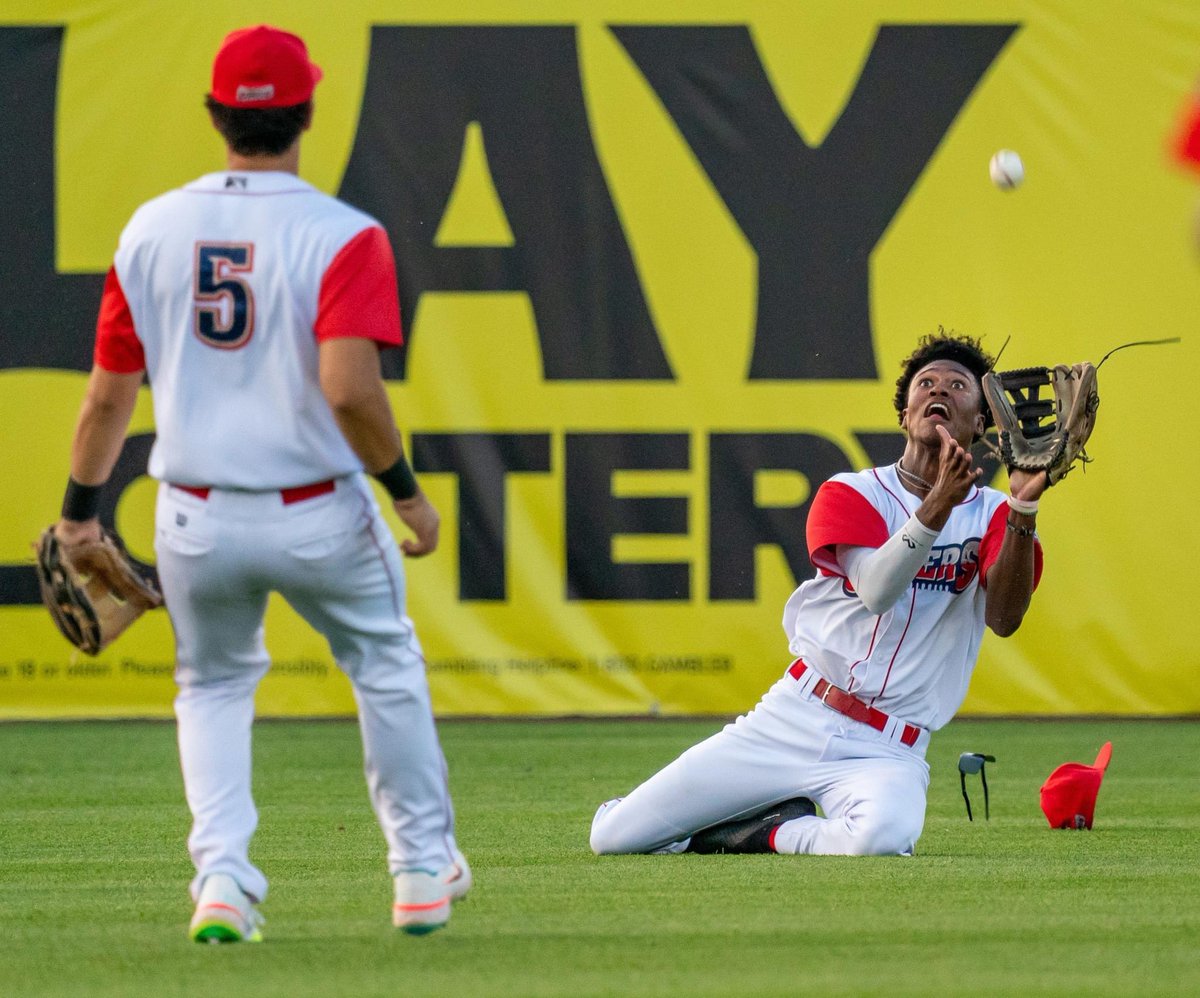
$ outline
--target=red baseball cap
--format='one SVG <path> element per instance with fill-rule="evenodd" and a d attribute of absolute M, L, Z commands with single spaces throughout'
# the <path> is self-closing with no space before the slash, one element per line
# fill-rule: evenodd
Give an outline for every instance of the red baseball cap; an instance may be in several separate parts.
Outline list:
<path fill-rule="evenodd" d="M 1041 788 L 1041 807 L 1052 828 L 1091 829 L 1093 825 L 1094 811 L 1099 789 L 1112 752 L 1112 742 L 1107 742 L 1100 750 L 1094 764 L 1090 766 L 1078 763 L 1068 763 L 1060 766 L 1053 771 Z"/>
<path fill-rule="evenodd" d="M 226 36 L 213 62 L 211 96 L 219 103 L 232 107 L 267 108 L 298 105 L 310 100 L 316 83 L 322 78 L 322 70 L 310 60 L 305 43 L 298 36 L 267 25 L 259 25 L 234 31 Z"/>

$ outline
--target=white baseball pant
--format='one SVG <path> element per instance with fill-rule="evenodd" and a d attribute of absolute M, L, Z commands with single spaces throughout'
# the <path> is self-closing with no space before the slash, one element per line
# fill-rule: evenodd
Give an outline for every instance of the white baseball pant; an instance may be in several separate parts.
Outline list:
<path fill-rule="evenodd" d="M 405 610 L 405 579 L 401 556 L 363 475 L 338 478 L 333 492 L 285 505 L 280 492 L 246 492 L 212 489 L 205 500 L 164 483 L 159 488 L 156 521 L 158 571 L 176 639 L 178 741 L 186 795 L 194 822 L 187 842 L 197 873 L 191 887 L 194 899 L 205 876 L 229 873 L 254 900 L 267 896 L 267 878 L 249 859 L 249 843 L 258 822 L 251 791 L 251 730 L 256 686 L 271 664 L 264 643 L 263 617 L 270 591 L 276 591 L 327 640 L 338 665 L 349 677 L 358 709 L 369 795 L 385 837 L 390 873 L 417 867 L 439 871 L 450 863 L 456 847 L 445 763 L 436 732 L 420 645 Z"/>
<path fill-rule="evenodd" d="M 811 798 L 825 814 L 785 822 L 774 838 L 776 852 L 799 854 L 862 855 L 911 854 L 923 827 L 930 770 L 924 758 L 930 735 L 923 730 L 911 749 L 900 744 L 900 725 L 890 725 L 884 733 L 839 714 L 813 697 L 806 684 L 786 675 L 769 689 L 754 709 L 686 752 L 623 798 L 602 803 L 592 822 L 590 843 L 596 854 L 684 852 L 692 834 L 710 826 L 750 815 L 795 796 Z"/>

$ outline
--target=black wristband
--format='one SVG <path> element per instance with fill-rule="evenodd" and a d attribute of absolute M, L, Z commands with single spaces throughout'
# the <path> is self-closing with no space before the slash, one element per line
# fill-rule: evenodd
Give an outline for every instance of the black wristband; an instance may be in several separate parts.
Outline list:
<path fill-rule="evenodd" d="M 408 500 L 418 493 L 418 485 L 412 470 L 404 454 L 402 452 L 395 463 L 388 468 L 373 474 L 375 478 L 381 483 L 394 500 Z"/>
<path fill-rule="evenodd" d="M 73 521 L 86 521 L 98 516 L 103 485 L 83 485 L 72 478 L 68 480 L 61 511 L 62 518 Z"/>

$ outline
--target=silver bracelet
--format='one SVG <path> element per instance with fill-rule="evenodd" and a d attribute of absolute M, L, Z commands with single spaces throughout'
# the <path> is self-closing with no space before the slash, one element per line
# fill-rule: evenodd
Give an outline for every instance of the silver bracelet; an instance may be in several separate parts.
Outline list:
<path fill-rule="evenodd" d="M 1020 536 L 1025 537 L 1032 537 L 1035 533 L 1035 528 L 1031 527 L 1023 527 L 1015 524 L 1011 519 L 1006 521 L 1006 529 Z"/>

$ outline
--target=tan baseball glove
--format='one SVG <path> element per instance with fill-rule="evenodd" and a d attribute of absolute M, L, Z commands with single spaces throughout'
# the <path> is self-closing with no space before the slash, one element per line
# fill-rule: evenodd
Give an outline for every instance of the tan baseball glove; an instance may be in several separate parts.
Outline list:
<path fill-rule="evenodd" d="M 99 541 L 64 546 L 49 527 L 42 533 L 35 545 L 37 570 L 42 600 L 62 634 L 85 654 L 96 655 L 110 644 L 147 610 L 162 605 L 162 597 L 156 588 L 137 572 L 118 535 L 105 529 Z"/>
<path fill-rule="evenodd" d="M 997 427 L 1001 460 L 1009 470 L 1046 471 L 1050 486 L 1060 481 L 1078 461 L 1090 462 L 1084 448 L 1094 429 L 1099 403 L 1096 366 L 1085 361 L 1072 366 L 1038 367 L 1002 372 L 989 372 L 982 378 L 982 387 Z"/>

